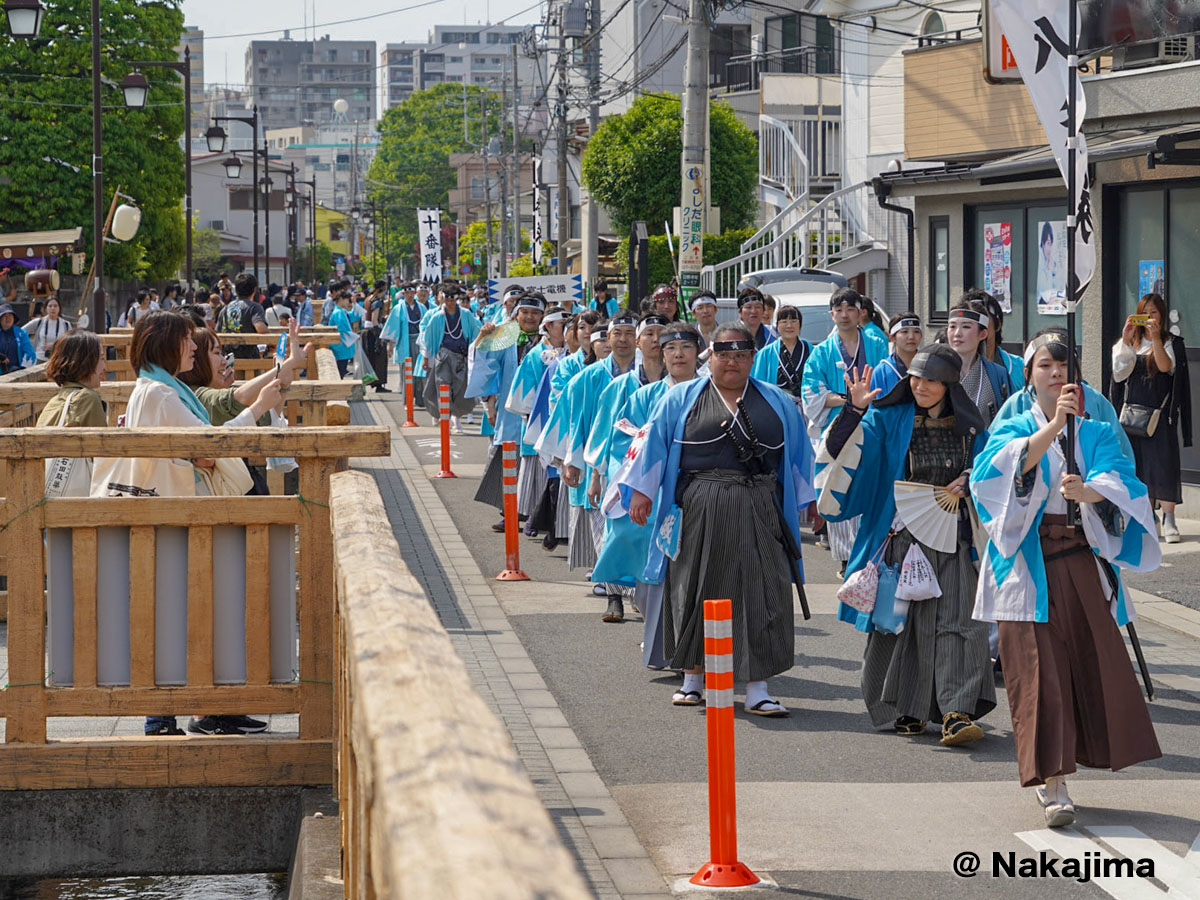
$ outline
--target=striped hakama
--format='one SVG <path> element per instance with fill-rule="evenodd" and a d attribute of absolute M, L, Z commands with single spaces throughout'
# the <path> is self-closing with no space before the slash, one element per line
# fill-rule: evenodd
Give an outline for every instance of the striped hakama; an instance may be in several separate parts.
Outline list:
<path fill-rule="evenodd" d="M 556 510 L 556 518 L 554 528 L 555 536 L 565 540 L 572 534 L 573 516 L 573 509 L 570 504 L 569 499 L 570 488 L 560 474 Z"/>
<path fill-rule="evenodd" d="M 857 516 L 846 521 L 827 523 L 827 535 L 831 554 L 834 560 L 844 564 L 850 557 L 861 517 Z"/>
<path fill-rule="evenodd" d="M 494 507 L 502 513 L 503 509 L 503 453 L 501 447 L 493 444 L 489 448 L 490 456 L 479 485 L 474 496 L 474 500 Z"/>
<path fill-rule="evenodd" d="M 683 495 L 680 549 L 677 558 L 668 564 L 662 607 L 663 654 L 670 669 L 690 669 L 704 666 L 703 600 L 730 598 L 732 603 L 734 676 L 737 681 L 763 680 L 793 668 L 795 633 L 791 573 L 782 541 L 782 526 L 774 499 L 777 482 L 775 474 L 751 476 L 745 472 L 719 469 L 693 473 Z"/>
<path fill-rule="evenodd" d="M 568 568 L 572 571 L 579 569 L 591 569 L 597 560 L 596 547 L 593 535 L 590 511 L 580 506 L 570 506 L 570 533 L 568 553 Z"/>
<path fill-rule="evenodd" d="M 643 639 L 643 664 L 649 667 L 666 668 L 669 662 L 664 654 L 663 625 L 663 602 L 664 588 L 662 584 L 650 584 L 638 582 L 634 595 L 634 602 L 643 613 L 644 618 Z"/>
<path fill-rule="evenodd" d="M 1000 643 L 1022 787 L 1042 784 L 1049 776 L 1074 774 L 1077 765 L 1118 770 L 1162 755 L 1129 655 L 1112 614 L 1091 547 L 1078 531 L 1066 528 L 1064 515 L 1044 514 L 1040 530 L 1050 602 L 1047 622 L 1007 621 L 999 623 Z"/>
<path fill-rule="evenodd" d="M 431 371 L 427 374 L 422 399 L 423 404 L 436 423 L 439 419 L 439 385 L 444 384 L 450 386 L 450 415 L 456 417 L 469 413 L 476 407 L 476 398 L 464 397 L 468 380 L 468 366 L 467 355 L 456 353 L 443 347 L 438 352 Z"/>
<path fill-rule="evenodd" d="M 517 504 L 518 514 L 527 517 L 532 515 L 541 499 L 547 484 L 547 475 L 545 467 L 537 456 L 520 456 L 517 489 Z"/>
<path fill-rule="evenodd" d="M 904 630 L 898 635 L 875 631 L 869 633 L 860 683 L 871 720 L 876 728 L 891 726 L 901 716 L 940 723 L 945 713 L 962 712 L 974 719 L 983 716 L 997 705 L 988 644 L 988 624 L 971 618 L 978 576 L 970 557 L 971 545 L 960 538 L 957 553 L 942 553 L 921 545 L 921 549 L 935 570 L 942 597 L 911 602 Z M 887 564 L 901 563 L 914 539 L 905 529 L 892 539 L 887 552 Z"/>

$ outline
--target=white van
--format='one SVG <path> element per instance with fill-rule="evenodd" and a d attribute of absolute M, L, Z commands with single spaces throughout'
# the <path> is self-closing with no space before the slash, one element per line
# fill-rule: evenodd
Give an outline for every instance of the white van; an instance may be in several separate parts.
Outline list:
<path fill-rule="evenodd" d="M 742 278 L 738 286 L 739 293 L 745 287 L 753 287 L 776 298 L 777 308 L 785 305 L 797 307 L 802 317 L 800 337 L 815 345 L 824 340 L 833 328 L 829 312 L 829 299 L 835 291 L 848 285 L 847 278 L 833 271 L 809 268 L 779 268 L 750 273 Z M 720 298 L 718 302 L 718 320 L 722 323 L 738 319 L 736 298 Z"/>

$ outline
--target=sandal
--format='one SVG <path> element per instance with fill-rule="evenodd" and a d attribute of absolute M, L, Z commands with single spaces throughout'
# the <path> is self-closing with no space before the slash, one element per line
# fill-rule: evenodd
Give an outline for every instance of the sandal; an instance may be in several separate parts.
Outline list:
<path fill-rule="evenodd" d="M 777 701 L 773 699 L 767 698 L 757 703 L 753 706 L 744 706 L 745 711 L 749 714 L 766 717 L 786 717 L 790 715 L 789 711 Z"/>
<path fill-rule="evenodd" d="M 960 712 L 953 712 L 943 715 L 941 744 L 948 746 L 956 746 L 976 741 L 983 737 L 983 732 L 981 727 L 965 714 Z"/>
<path fill-rule="evenodd" d="M 695 706 L 700 705 L 703 700 L 701 692 L 693 690 L 688 692 L 678 688 L 674 693 L 672 697 L 672 704 L 678 706 Z"/>
<path fill-rule="evenodd" d="M 913 736 L 921 734 L 925 731 L 927 725 L 927 721 L 907 716 L 901 716 L 895 720 L 893 727 L 897 734 L 908 736 Z"/>

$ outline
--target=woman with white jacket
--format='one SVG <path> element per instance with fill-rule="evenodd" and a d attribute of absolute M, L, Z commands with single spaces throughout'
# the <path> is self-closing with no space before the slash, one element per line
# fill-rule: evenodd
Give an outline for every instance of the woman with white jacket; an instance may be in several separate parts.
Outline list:
<path fill-rule="evenodd" d="M 209 414 L 192 389 L 177 377 L 192 368 L 196 351 L 191 320 L 178 312 L 152 311 L 137 319 L 130 348 L 131 363 L 138 376 L 123 419 L 126 427 L 212 428 Z M 132 458 L 111 460 L 96 459 L 91 492 L 94 497 L 147 496 L 192 496 L 210 493 L 196 467 L 214 469 L 215 459 Z M 162 619 L 168 605 L 177 614 L 182 613 L 182 630 L 163 627 L 161 633 L 179 631 L 173 642 L 178 653 L 162 653 L 166 639 L 157 640 L 157 681 L 168 684 L 186 678 L 186 590 L 168 604 L 159 596 L 159 615 Z M 247 408 L 225 424 L 231 426 L 253 426 L 258 418 L 281 402 L 279 379 L 270 380 Z M 187 534 L 169 536 L 160 528 L 158 555 L 160 565 L 168 564 L 175 555 L 185 559 Z M 147 717 L 144 730 L 147 735 L 183 734 L 172 715 Z M 175 543 L 172 536 L 183 539 L 178 555 L 166 545 Z M 127 553 L 106 554 L 102 547 L 100 557 L 127 558 Z"/>

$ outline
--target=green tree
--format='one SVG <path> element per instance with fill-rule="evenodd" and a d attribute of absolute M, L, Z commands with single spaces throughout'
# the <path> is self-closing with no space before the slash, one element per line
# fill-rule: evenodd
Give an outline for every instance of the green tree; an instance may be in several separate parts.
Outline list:
<path fill-rule="evenodd" d="M 92 132 L 89 0 L 58 0 L 48 5 L 38 40 L 0 40 L 0 71 L 7 72 L 0 102 L 0 169 L 11 181 L 0 204 L 0 231 L 29 231 L 83 226 L 83 247 L 92 247 Z M 139 233 L 129 244 L 108 244 L 105 254 L 105 274 L 116 277 L 170 277 L 176 273 L 184 256 L 183 182 L 184 162 L 179 140 L 186 122 L 181 77 L 169 70 L 150 68 L 143 72 L 152 85 L 145 110 L 125 109 L 120 91 L 102 87 L 105 211 L 117 187 L 135 199 L 143 214 Z M 101 36 L 104 79 L 119 82 L 134 60 L 174 60 L 183 22 L 179 0 L 145 3 L 134 0 L 102 0 Z"/>
<path fill-rule="evenodd" d="M 386 208 L 389 225 L 387 251 L 394 263 L 403 255 L 413 255 L 417 234 L 416 208 L 421 207 L 448 209 L 448 193 L 456 184 L 456 174 L 449 162 L 449 154 L 476 151 L 466 137 L 478 144 L 482 136 L 480 125 L 483 107 L 487 107 L 489 135 L 499 135 L 501 106 L 499 96 L 474 85 L 444 83 L 412 94 L 401 103 L 387 111 L 378 124 L 379 148 L 368 173 L 368 190 L 378 206 Z M 464 136 L 464 101 L 468 133 Z"/>
<path fill-rule="evenodd" d="M 611 116 L 604 120 L 588 144 L 581 167 L 585 187 L 606 209 L 618 234 L 627 234 L 633 221 L 644 220 L 655 225 L 671 219 L 674 207 L 679 206 L 683 124 L 680 99 L 656 94 L 642 94 L 626 113 Z M 757 144 L 754 134 L 739 121 L 731 108 L 722 101 L 710 103 L 710 161 L 713 204 L 721 209 L 722 225 L 730 229 L 743 228 L 753 220 L 755 212 L 754 190 L 757 178 Z"/>

